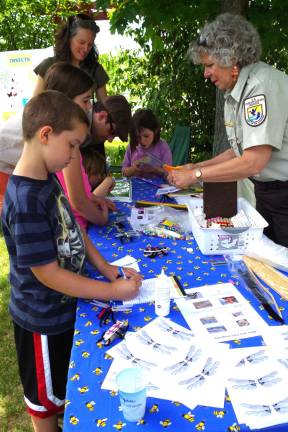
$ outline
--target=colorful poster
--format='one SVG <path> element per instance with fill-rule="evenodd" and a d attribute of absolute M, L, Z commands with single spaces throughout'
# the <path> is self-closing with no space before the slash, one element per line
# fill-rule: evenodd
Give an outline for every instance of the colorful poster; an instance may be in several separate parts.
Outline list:
<path fill-rule="evenodd" d="M 0 92 L 1 96 L 0 105 L 0 124 L 21 109 L 27 102 L 31 96 L 36 80 L 36 76 L 33 70 L 44 58 L 53 55 L 53 47 L 42 49 L 0 52 Z"/>

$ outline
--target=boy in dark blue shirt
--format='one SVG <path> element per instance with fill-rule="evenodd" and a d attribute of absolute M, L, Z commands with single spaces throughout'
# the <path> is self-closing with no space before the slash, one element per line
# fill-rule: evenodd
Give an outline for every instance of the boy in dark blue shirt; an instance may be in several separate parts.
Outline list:
<path fill-rule="evenodd" d="M 35 432 L 54 432 L 58 430 L 57 413 L 63 411 L 67 373 L 72 342 L 76 303 L 76 297 L 123 300 L 133 298 L 137 293 L 141 283 L 140 278 L 133 269 L 124 269 L 129 279 L 118 279 L 118 268 L 107 263 L 94 247 L 85 234 L 81 233 L 72 213 L 68 202 L 56 178 L 53 173 L 64 168 L 73 157 L 74 149 L 78 148 L 86 138 L 89 124 L 86 115 L 79 106 L 62 94 L 55 91 L 47 91 L 31 99 L 25 107 L 22 120 L 24 143 L 23 153 L 9 181 L 5 197 L 2 215 L 3 231 L 10 258 L 10 271 L 11 297 L 9 309 L 13 319 L 15 338 L 21 381 L 24 389 L 24 397 L 33 425 Z M 86 259 L 112 282 L 106 283 L 89 279 L 83 275 L 83 265 Z"/>

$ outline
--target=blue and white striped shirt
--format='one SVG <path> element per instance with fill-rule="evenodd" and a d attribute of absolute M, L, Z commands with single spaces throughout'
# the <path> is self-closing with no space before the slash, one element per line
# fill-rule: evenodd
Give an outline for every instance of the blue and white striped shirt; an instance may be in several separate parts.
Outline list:
<path fill-rule="evenodd" d="M 50 175 L 47 180 L 38 180 L 20 176 L 12 175 L 7 186 L 2 214 L 3 231 L 10 258 L 10 272 L 11 294 L 9 309 L 13 319 L 17 324 L 27 330 L 44 334 L 59 334 L 73 327 L 75 317 L 76 299 L 69 297 L 42 284 L 34 275 L 30 268 L 50 263 L 57 260 L 60 267 L 70 270 L 76 273 L 82 273 L 85 256 L 85 245 L 78 224 L 76 223 L 68 202 L 59 184 L 54 175 Z"/>

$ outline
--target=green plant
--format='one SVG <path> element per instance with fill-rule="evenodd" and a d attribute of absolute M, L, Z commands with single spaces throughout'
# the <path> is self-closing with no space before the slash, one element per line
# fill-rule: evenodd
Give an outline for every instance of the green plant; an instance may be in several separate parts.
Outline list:
<path fill-rule="evenodd" d="M 123 143 L 122 141 L 114 140 L 112 143 L 106 142 L 105 145 L 106 158 L 109 165 L 116 166 L 121 166 L 123 161 L 127 145 L 127 143 Z"/>
<path fill-rule="evenodd" d="M 76 0 L 47 0 L 44 2 L 40 0 L 1 0 L 0 15 L 0 51 L 29 49 L 36 48 L 44 48 L 52 45 L 54 38 L 54 32 L 58 22 L 64 17 L 70 15 L 72 11 L 76 9 L 79 2 Z"/>
<path fill-rule="evenodd" d="M 147 58 L 139 51 L 120 50 L 117 54 L 113 55 L 109 54 L 102 54 L 100 57 L 100 61 L 107 72 L 110 78 L 107 86 L 108 94 L 123 94 L 128 98 L 133 110 L 139 107 L 142 107 L 145 102 L 145 98 L 148 88 L 147 84 L 148 82 L 148 69 Z"/>

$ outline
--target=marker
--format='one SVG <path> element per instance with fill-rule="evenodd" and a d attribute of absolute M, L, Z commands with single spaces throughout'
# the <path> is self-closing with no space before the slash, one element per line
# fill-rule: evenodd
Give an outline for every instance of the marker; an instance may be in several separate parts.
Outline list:
<path fill-rule="evenodd" d="M 181 294 L 181 296 L 186 296 L 186 293 L 178 277 L 174 275 L 175 276 L 172 276 L 173 279 L 177 285 L 178 288 Z"/>
<path fill-rule="evenodd" d="M 163 168 L 168 172 L 170 172 L 174 170 L 177 170 L 182 169 L 182 166 L 172 166 L 167 164 L 163 164 Z"/>

